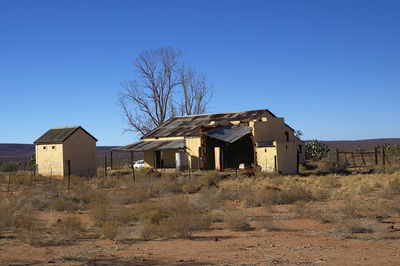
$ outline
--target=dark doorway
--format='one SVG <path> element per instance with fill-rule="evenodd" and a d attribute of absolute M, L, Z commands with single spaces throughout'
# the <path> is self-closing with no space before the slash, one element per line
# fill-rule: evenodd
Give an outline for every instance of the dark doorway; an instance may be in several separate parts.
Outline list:
<path fill-rule="evenodd" d="M 215 169 L 215 160 L 214 147 L 220 147 L 221 151 L 220 164 L 222 168 L 228 168 L 237 169 L 241 163 L 245 163 L 245 167 L 250 167 L 254 166 L 254 149 L 252 139 L 249 133 L 233 143 L 229 143 L 209 137 L 206 138 L 206 150 L 205 163 L 206 169 L 211 170 Z"/>
<path fill-rule="evenodd" d="M 155 168 L 157 168 L 158 169 L 162 167 L 161 160 L 161 151 L 157 151 L 153 152 L 155 153 Z"/>

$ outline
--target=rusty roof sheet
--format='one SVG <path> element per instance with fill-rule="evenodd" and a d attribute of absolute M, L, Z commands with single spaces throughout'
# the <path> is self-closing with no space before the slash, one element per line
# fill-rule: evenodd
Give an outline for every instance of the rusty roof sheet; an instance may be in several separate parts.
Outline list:
<path fill-rule="evenodd" d="M 246 126 L 227 125 L 229 126 L 223 126 L 212 129 L 205 133 L 207 135 L 211 137 L 228 143 L 232 143 L 238 140 L 244 136 L 251 133 L 253 128 Z"/>
<path fill-rule="evenodd" d="M 172 136 L 198 136 L 200 132 L 200 128 L 203 126 L 209 125 L 211 121 L 219 122 L 234 121 L 241 121 L 246 122 L 263 117 L 268 115 L 271 116 L 276 117 L 273 113 L 266 109 L 262 109 L 258 110 L 246 111 L 239 112 L 225 113 L 207 114 L 187 116 L 180 116 L 174 117 L 169 120 L 162 125 L 141 137 L 144 138 L 171 137 Z"/>
<path fill-rule="evenodd" d="M 170 149 L 184 149 L 185 147 L 185 140 L 183 139 L 179 139 L 177 140 L 165 140 L 147 141 L 143 141 L 111 149 L 113 150 L 111 151 L 158 151 Z"/>
<path fill-rule="evenodd" d="M 67 127 L 53 128 L 49 130 L 35 141 L 34 144 L 43 144 L 58 143 L 62 143 L 70 136 L 76 131 L 80 128 L 96 141 L 98 140 L 95 138 L 84 129 L 80 126 L 73 126 L 71 127 Z"/>

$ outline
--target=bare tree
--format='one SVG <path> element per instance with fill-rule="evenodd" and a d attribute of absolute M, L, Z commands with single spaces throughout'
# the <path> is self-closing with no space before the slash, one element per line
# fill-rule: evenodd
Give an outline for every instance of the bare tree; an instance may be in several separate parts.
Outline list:
<path fill-rule="evenodd" d="M 134 61 L 136 69 L 136 79 L 134 80 L 125 82 L 121 84 L 123 89 L 119 96 L 119 102 L 129 127 L 126 131 L 131 131 L 138 132 L 143 135 L 150 131 L 155 127 L 162 125 L 169 117 L 169 108 L 171 108 L 172 97 L 175 87 L 180 83 L 177 75 L 181 56 L 181 53 L 175 51 L 170 47 L 142 52 Z M 129 108 L 131 105 L 132 109 Z"/>
<path fill-rule="evenodd" d="M 184 115 L 199 114 L 204 113 L 212 95 L 211 88 L 207 83 L 204 75 L 198 76 L 193 69 L 185 69 L 181 53 L 174 50 L 170 47 L 153 50 L 143 51 L 134 61 L 136 75 L 134 80 L 121 83 L 123 89 L 119 94 L 119 103 L 121 107 L 123 116 L 127 120 L 128 126 L 127 131 L 137 132 L 143 135 L 155 128 L 161 125 L 170 118 L 178 114 Z M 182 95 L 182 99 L 178 100 L 174 99 L 178 95 Z"/>
<path fill-rule="evenodd" d="M 207 106 L 211 99 L 212 95 L 212 86 L 207 84 L 206 77 L 203 75 L 197 75 L 195 71 L 190 68 L 187 71 L 184 66 L 179 70 L 180 81 L 181 87 L 182 85 L 183 96 L 179 105 L 179 108 L 181 115 L 192 115 L 205 113 Z"/>

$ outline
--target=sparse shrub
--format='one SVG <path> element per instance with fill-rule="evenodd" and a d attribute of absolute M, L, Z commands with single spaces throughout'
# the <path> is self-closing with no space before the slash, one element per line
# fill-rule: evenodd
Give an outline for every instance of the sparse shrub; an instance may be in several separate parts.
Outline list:
<path fill-rule="evenodd" d="M 0 172 L 11 172 L 16 171 L 17 167 L 16 163 L 14 162 L 2 162 L 0 166 Z"/>
<path fill-rule="evenodd" d="M 354 204 L 352 204 L 348 203 L 338 209 L 338 211 L 337 215 L 341 217 L 343 219 L 348 219 L 361 217 L 359 209 L 359 207 Z"/>
<path fill-rule="evenodd" d="M 19 209 L 30 210 L 50 210 L 50 204 L 55 200 L 60 198 L 64 196 L 63 192 L 61 192 L 57 184 L 49 185 L 48 184 L 44 186 L 37 186 L 32 189 L 27 190 L 23 191 L 16 197 L 18 206 Z"/>
<path fill-rule="evenodd" d="M 258 195 L 254 193 L 252 193 L 244 196 L 242 202 L 243 207 L 257 207 L 261 206 Z"/>
<path fill-rule="evenodd" d="M 375 212 L 375 216 L 388 217 L 389 217 L 394 214 L 400 212 L 400 202 L 398 201 L 393 202 L 384 200 L 375 204 L 374 208 Z"/>
<path fill-rule="evenodd" d="M 104 237 L 108 239 L 113 240 L 115 239 L 118 233 L 119 226 L 117 222 L 113 220 L 111 221 L 106 221 L 101 228 L 101 231 Z"/>
<path fill-rule="evenodd" d="M 394 177 L 396 178 L 390 180 L 388 184 L 388 189 L 390 193 L 395 194 L 400 194 L 400 179 L 398 177 Z"/>
<path fill-rule="evenodd" d="M 331 161 L 325 161 L 321 163 L 319 167 L 319 171 L 323 173 L 329 173 L 346 174 L 347 172 L 347 165 L 343 163 L 339 163 Z"/>
<path fill-rule="evenodd" d="M 214 171 L 210 171 L 200 177 L 200 183 L 205 186 L 207 187 L 214 186 L 219 186 L 217 185 L 221 178 L 221 176 L 219 172 Z"/>
<path fill-rule="evenodd" d="M 0 218 L 1 216 L 0 223 L 0 234 L 5 231 L 15 229 L 18 225 L 18 220 L 16 215 L 17 207 L 16 209 L 16 204 L 12 201 L 8 199 L 0 199 Z"/>
<path fill-rule="evenodd" d="M 201 189 L 198 197 L 196 203 L 197 208 L 201 210 L 207 211 L 215 209 L 219 209 L 224 208 L 224 203 L 220 194 L 220 192 L 216 187 L 212 187 L 210 188 L 203 188 Z"/>
<path fill-rule="evenodd" d="M 93 204 L 93 206 L 89 211 L 89 216 L 92 221 L 95 225 L 101 226 L 108 221 L 112 219 L 112 214 L 110 206 L 106 204 L 102 203 L 97 203 L 99 204 Z"/>
<path fill-rule="evenodd" d="M 329 189 L 317 188 L 312 191 L 312 197 L 316 200 L 326 200 L 330 198 L 330 193 Z"/>
<path fill-rule="evenodd" d="M 182 185 L 182 189 L 183 193 L 190 194 L 188 193 L 193 193 L 197 191 L 199 189 L 200 185 L 198 182 L 198 178 L 196 177 L 197 178 L 192 178 L 188 180 L 189 181 Z"/>
<path fill-rule="evenodd" d="M 359 189 L 359 194 L 362 195 L 368 196 L 369 195 L 373 192 L 374 188 L 372 187 L 368 184 L 362 184 Z"/>
<path fill-rule="evenodd" d="M 156 179 L 156 180 L 153 185 L 153 193 L 151 194 L 158 194 L 169 193 L 178 194 L 182 192 L 182 187 L 178 183 L 174 182 L 174 179 L 168 176 L 163 176 L 160 178 Z"/>
<path fill-rule="evenodd" d="M 118 221 L 119 224 L 124 224 L 131 223 L 137 220 L 135 210 L 134 212 L 133 208 L 129 208 L 123 207 L 122 206 L 115 211 L 114 220 Z"/>
<path fill-rule="evenodd" d="M 80 219 L 74 216 L 70 216 L 62 219 L 60 219 L 51 226 L 51 235 L 48 240 L 47 242 L 51 242 L 54 244 L 70 244 L 76 241 L 79 234 L 83 229 L 82 226 Z"/>
<path fill-rule="evenodd" d="M 337 176 L 331 175 L 326 175 L 328 176 L 321 177 L 321 183 L 327 187 L 328 188 L 337 188 L 341 187 L 341 185 Z"/>
<path fill-rule="evenodd" d="M 343 220 L 338 223 L 333 225 L 331 232 L 334 235 L 338 237 L 350 237 L 354 234 L 359 233 L 367 233 L 382 232 L 383 228 L 380 224 L 373 220 L 359 219 L 345 219 L 347 220 Z"/>
<path fill-rule="evenodd" d="M 158 204 L 151 202 L 143 202 L 135 206 L 134 210 L 136 214 L 137 218 L 143 221 L 147 221 L 154 224 L 158 224 L 160 221 L 162 217 L 162 213 L 161 206 Z"/>
<path fill-rule="evenodd" d="M 260 222 L 261 228 L 270 231 L 277 230 L 276 222 L 273 218 L 273 216 L 266 216 L 262 218 Z"/>
<path fill-rule="evenodd" d="M 289 204 L 293 203 L 297 201 L 310 201 L 314 199 L 312 192 L 300 185 L 296 184 L 297 185 L 292 185 L 289 189 L 285 190 L 277 190 L 269 189 L 264 192 L 260 193 L 261 204 L 267 206 L 273 204 Z"/>
<path fill-rule="evenodd" d="M 245 216 L 241 213 L 232 213 L 225 216 L 224 220 L 227 225 L 228 229 L 232 231 L 246 231 L 250 229 L 250 226 Z"/>
<path fill-rule="evenodd" d="M 52 209 L 58 211 L 69 211 L 69 212 L 78 210 L 79 208 L 79 206 L 74 202 L 70 200 L 62 198 L 60 198 L 53 200 L 49 205 L 49 209 Z"/>
<path fill-rule="evenodd" d="M 148 241 L 146 240 L 150 240 L 158 236 L 157 225 L 153 224 L 148 221 L 140 221 L 137 227 L 137 231 L 138 235 L 139 238 Z"/>
<path fill-rule="evenodd" d="M 164 218 L 160 221 L 160 228 L 162 233 L 166 236 L 189 237 L 191 236 L 193 232 L 207 228 L 210 224 L 211 221 L 207 215 L 201 213 L 193 206 L 188 203 L 181 197 L 174 197 L 169 199 L 164 207 L 168 217 Z"/>
<path fill-rule="evenodd" d="M 150 198 L 151 196 L 151 191 L 150 187 L 142 186 L 131 186 L 125 191 L 115 191 L 112 195 L 112 199 L 115 204 L 123 205 L 127 205 L 129 204 L 142 202 Z"/>

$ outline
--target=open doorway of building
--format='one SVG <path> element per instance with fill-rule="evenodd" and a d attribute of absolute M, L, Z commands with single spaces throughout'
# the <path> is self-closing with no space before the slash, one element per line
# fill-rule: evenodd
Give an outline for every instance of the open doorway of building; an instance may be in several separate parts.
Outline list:
<path fill-rule="evenodd" d="M 247 167 L 254 167 L 254 149 L 252 139 L 249 133 L 238 140 L 232 143 L 230 143 L 215 139 L 211 137 L 207 136 L 205 142 L 206 149 L 205 150 L 205 168 L 208 170 L 215 170 L 215 146 L 220 148 L 219 164 L 221 167 L 221 169 L 229 168 L 236 169 L 239 167 L 239 164 L 243 164 Z"/>

